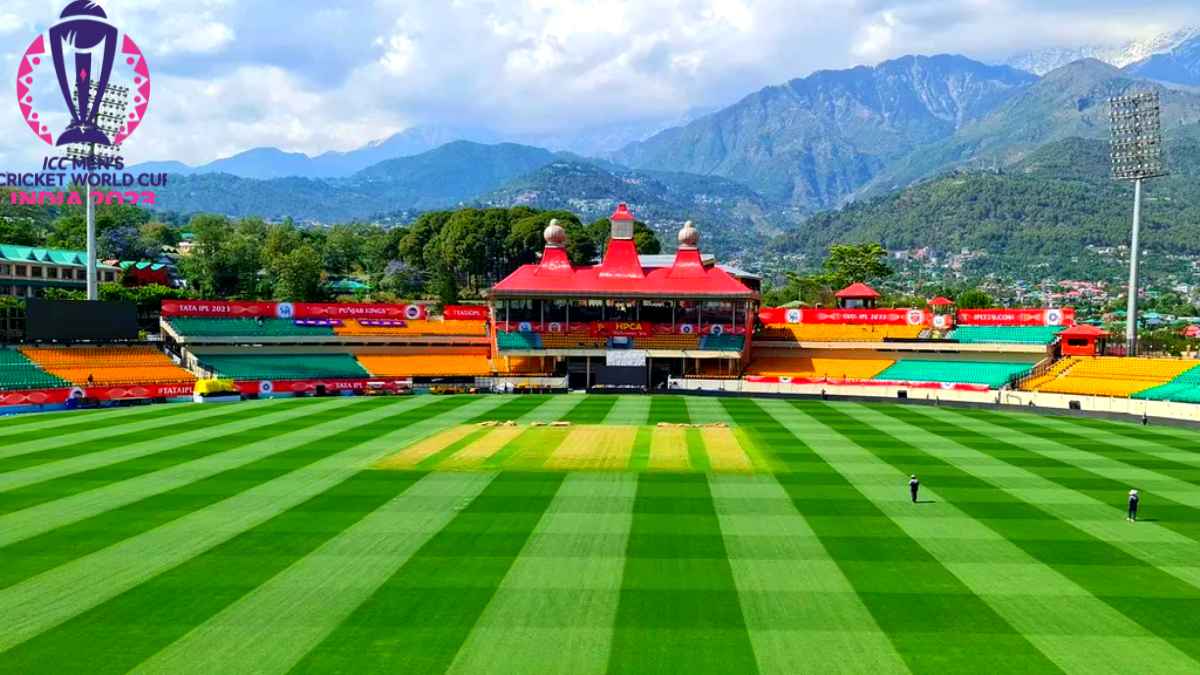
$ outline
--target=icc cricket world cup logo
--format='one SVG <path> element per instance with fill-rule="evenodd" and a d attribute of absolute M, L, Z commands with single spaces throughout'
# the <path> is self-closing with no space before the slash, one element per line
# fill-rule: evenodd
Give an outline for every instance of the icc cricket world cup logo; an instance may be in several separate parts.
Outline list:
<path fill-rule="evenodd" d="M 51 146 L 81 145 L 119 147 L 143 122 L 150 98 L 150 73 L 142 52 L 135 42 L 110 22 L 104 8 L 90 0 L 76 0 L 69 3 L 49 30 L 34 39 L 19 63 L 17 82 L 18 103 L 26 123 L 38 137 Z"/>

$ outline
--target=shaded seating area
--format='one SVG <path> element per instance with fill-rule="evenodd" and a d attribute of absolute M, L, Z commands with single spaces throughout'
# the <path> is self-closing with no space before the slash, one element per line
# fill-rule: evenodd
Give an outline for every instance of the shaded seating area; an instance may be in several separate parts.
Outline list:
<path fill-rule="evenodd" d="M 756 340 L 770 342 L 881 342 L 891 339 L 918 339 L 924 330 L 924 326 L 906 326 L 839 324 L 772 324 L 764 328 L 757 336 Z"/>
<path fill-rule="evenodd" d="M 333 332 L 338 335 L 365 336 L 395 336 L 400 337 L 423 336 L 473 337 L 484 337 L 488 334 L 485 321 L 443 320 L 392 321 L 347 320 L 341 325 L 334 328 Z"/>
<path fill-rule="evenodd" d="M 740 335 L 721 334 L 723 335 L 706 335 L 701 339 L 700 346 L 700 351 L 712 351 L 741 352 L 745 346 L 745 337 Z"/>
<path fill-rule="evenodd" d="M 544 348 L 541 336 L 536 333 L 528 332 L 499 332 L 497 335 L 497 345 L 499 350 L 504 351 L 527 351 L 540 350 Z"/>
<path fill-rule="evenodd" d="M 889 359 L 871 358 L 802 357 L 772 356 L 754 359 L 746 371 L 746 375 L 765 377 L 784 377 L 802 379 L 860 380 L 869 380 L 893 365 L 894 361 Z"/>
<path fill-rule="evenodd" d="M 200 362 L 206 369 L 214 371 L 219 377 L 238 380 L 291 380 L 337 378 L 367 378 L 371 376 L 351 354 L 303 354 L 269 355 L 245 354 L 200 355 Z"/>
<path fill-rule="evenodd" d="M 918 359 L 902 359 L 879 374 L 873 379 L 885 381 L 914 382 L 926 382 L 985 385 L 993 389 L 997 389 L 1009 383 L 1012 379 L 1030 371 L 1034 364 L 1013 362 L 957 361 L 941 361 Z"/>

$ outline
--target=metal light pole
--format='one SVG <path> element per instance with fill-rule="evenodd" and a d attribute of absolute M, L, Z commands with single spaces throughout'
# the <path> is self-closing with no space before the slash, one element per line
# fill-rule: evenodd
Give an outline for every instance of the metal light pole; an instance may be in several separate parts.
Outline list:
<path fill-rule="evenodd" d="M 1145 180 L 1167 175 L 1164 163 L 1161 128 L 1161 111 L 1159 95 L 1157 91 L 1111 98 L 1111 147 L 1112 175 L 1115 180 L 1134 182 L 1135 199 L 1132 223 L 1126 335 L 1128 356 L 1136 356 L 1137 349 L 1140 237 L 1143 184 Z"/>
<path fill-rule="evenodd" d="M 97 259 L 98 255 L 95 216 L 95 211 L 90 182 L 91 173 L 89 169 L 86 190 L 86 214 L 87 262 L 87 300 L 92 301 L 98 300 L 98 268 Z"/>

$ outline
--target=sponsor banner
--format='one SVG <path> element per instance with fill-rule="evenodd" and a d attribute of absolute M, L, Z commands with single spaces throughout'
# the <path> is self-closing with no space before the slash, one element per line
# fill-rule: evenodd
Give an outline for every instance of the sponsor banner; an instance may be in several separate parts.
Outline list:
<path fill-rule="evenodd" d="M 444 308 L 443 316 L 447 320 L 487 321 L 490 317 L 488 307 L 483 305 L 449 305 Z"/>
<path fill-rule="evenodd" d="M 843 386 L 878 387 L 893 387 L 922 390 L 934 390 L 976 392 L 986 392 L 991 390 L 985 385 L 949 383 L 892 381 L 880 380 L 848 380 L 829 378 L 809 378 L 746 376 L 745 380 L 749 382 L 775 384 L 793 384 Z"/>
<path fill-rule="evenodd" d="M 1057 326 L 1069 327 L 1075 324 L 1077 311 L 1073 308 L 1039 309 L 960 309 L 957 314 L 957 324 L 965 326 L 1005 326 L 1014 327 Z"/>
<path fill-rule="evenodd" d="M 930 325 L 933 313 L 920 309 L 830 309 L 762 308 L 759 313 L 759 320 L 766 325 L 799 324 L 849 324 L 872 325 Z"/>
<path fill-rule="evenodd" d="M 165 300 L 162 304 L 162 315 L 168 317 L 225 317 L 229 318 L 254 317 L 300 320 L 369 319 L 383 319 L 415 321 L 428 319 L 427 306 L 414 304 L 401 305 L 304 303 L 287 303 L 223 301 Z"/>
<path fill-rule="evenodd" d="M 647 363 L 647 352 L 640 350 L 609 350 L 606 354 L 606 365 L 610 367 L 645 367 Z"/>
<path fill-rule="evenodd" d="M 380 391 L 396 391 L 404 387 L 411 386 L 411 379 L 381 378 L 379 379 L 295 380 L 275 381 L 239 381 L 235 383 L 240 392 L 246 395 L 290 394 L 314 392 L 323 387 L 326 392 L 379 390 Z"/>
<path fill-rule="evenodd" d="M 944 314 L 937 314 L 932 317 L 932 327 L 937 330 L 941 331 L 945 331 L 953 329 L 955 325 L 954 317 L 952 315 Z"/>
<path fill-rule="evenodd" d="M 276 314 L 276 304 L 268 302 L 239 302 L 188 300 L 163 300 L 161 312 L 164 317 L 224 317 L 228 318 L 253 317 L 273 318 Z"/>
<path fill-rule="evenodd" d="M 195 386 L 192 381 L 174 384 L 110 386 L 80 388 L 76 387 L 72 388 L 0 392 L 0 406 L 61 405 L 71 398 L 85 398 L 97 401 L 109 401 L 151 399 L 163 399 L 191 397 Z"/>
<path fill-rule="evenodd" d="M 615 321 L 611 322 L 596 322 L 591 325 L 591 334 L 596 337 L 649 337 L 655 334 L 654 325 L 647 322 L 628 322 Z"/>

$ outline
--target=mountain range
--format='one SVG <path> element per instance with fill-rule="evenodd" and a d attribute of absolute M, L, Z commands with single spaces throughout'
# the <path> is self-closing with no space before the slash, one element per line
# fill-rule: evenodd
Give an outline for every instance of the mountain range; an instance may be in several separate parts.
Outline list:
<path fill-rule="evenodd" d="M 696 219 L 724 255 L 758 251 L 771 236 L 790 243 L 824 241 L 811 230 L 828 227 L 828 211 L 914 189 L 939 176 L 976 172 L 1004 176 L 1065 142 L 1103 144 L 1109 132 L 1107 100 L 1115 95 L 1156 89 L 1162 96 L 1164 127 L 1170 131 L 1193 128 L 1200 116 L 1200 36 L 1183 31 L 1163 43 L 1171 48 L 1149 54 L 1151 47 L 1127 50 L 1126 56 L 1148 55 L 1119 66 L 1092 58 L 1077 60 L 1040 75 L 955 55 L 911 56 L 841 71 L 822 71 L 750 94 L 735 104 L 660 131 L 593 158 L 526 144 L 500 143 L 486 132 L 425 128 L 411 130 L 354 151 L 309 157 L 268 148 L 252 151 L 194 169 L 155 165 L 175 174 L 160 196 L 162 208 L 185 214 L 202 211 L 326 222 L 360 219 L 404 220 L 394 215 L 463 205 L 508 206 L 520 204 L 574 210 L 589 218 L 602 216 L 617 201 L 628 201 L 664 233 L 684 219 Z M 446 140 L 473 133 L 475 141 Z M 605 140 L 610 148 L 621 132 Z"/>

